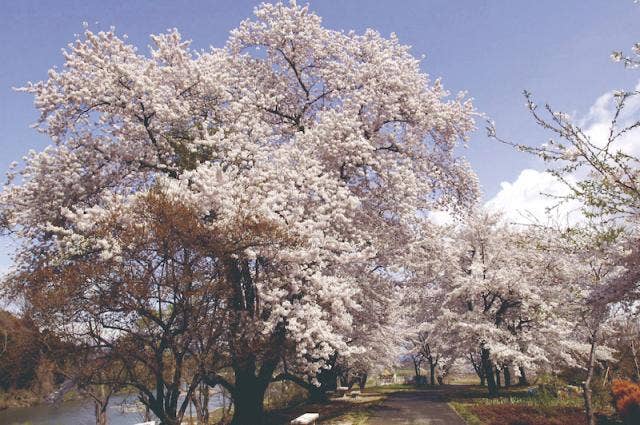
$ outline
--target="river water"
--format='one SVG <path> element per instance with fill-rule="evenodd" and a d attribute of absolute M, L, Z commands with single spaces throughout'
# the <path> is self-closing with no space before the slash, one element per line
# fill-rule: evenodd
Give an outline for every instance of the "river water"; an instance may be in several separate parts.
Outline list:
<path fill-rule="evenodd" d="M 0 411 L 0 425 L 95 425 L 94 406 L 90 400 L 67 401 L 56 406 L 46 404 L 22 408 L 12 408 Z M 121 396 L 112 396 L 108 409 L 109 425 L 131 425 L 142 422 L 144 413 L 130 407 L 137 399 L 133 396 Z M 211 412 L 222 405 L 222 401 L 218 393 L 211 396 L 209 408 Z M 189 416 L 189 408 L 187 408 L 185 419 Z M 123 406 L 130 406 L 124 409 Z M 193 415 L 195 416 L 195 409 Z"/>

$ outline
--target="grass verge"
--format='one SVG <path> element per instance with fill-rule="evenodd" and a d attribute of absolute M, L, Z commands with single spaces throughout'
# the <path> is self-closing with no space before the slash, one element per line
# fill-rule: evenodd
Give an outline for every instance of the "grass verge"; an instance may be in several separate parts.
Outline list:
<path fill-rule="evenodd" d="M 473 404 L 453 401 L 448 403 L 449 406 L 464 420 L 467 425 L 483 425 L 483 422 L 470 410 Z"/>

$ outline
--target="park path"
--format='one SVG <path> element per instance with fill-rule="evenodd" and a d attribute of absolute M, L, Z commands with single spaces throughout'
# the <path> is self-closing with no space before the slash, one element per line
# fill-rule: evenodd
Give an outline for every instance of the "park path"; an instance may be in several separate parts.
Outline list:
<path fill-rule="evenodd" d="M 444 397 L 436 392 L 418 391 L 408 391 L 406 392 L 398 392 L 390 394 L 382 403 L 373 410 L 373 415 L 368 418 L 367 425 L 466 425 L 464 421 L 460 418 L 446 402 Z"/>

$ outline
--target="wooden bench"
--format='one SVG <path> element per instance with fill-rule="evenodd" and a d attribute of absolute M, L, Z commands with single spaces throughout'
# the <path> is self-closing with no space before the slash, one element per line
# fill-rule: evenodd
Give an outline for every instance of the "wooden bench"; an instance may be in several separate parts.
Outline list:
<path fill-rule="evenodd" d="M 362 393 L 358 390 L 353 390 L 355 391 L 351 391 L 349 394 L 351 398 L 356 398 Z"/>
<path fill-rule="evenodd" d="M 317 413 L 306 413 L 302 415 L 295 419 L 290 422 L 291 425 L 315 425 L 317 420 L 319 419 L 319 414 Z"/>

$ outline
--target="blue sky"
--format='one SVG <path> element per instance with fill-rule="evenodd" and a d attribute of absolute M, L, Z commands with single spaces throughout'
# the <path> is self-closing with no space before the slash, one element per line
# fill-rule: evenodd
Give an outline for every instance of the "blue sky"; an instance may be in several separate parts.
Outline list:
<path fill-rule="evenodd" d="M 464 90 L 474 99 L 476 108 L 496 122 L 502 136 L 522 142 L 541 143 L 547 138 L 533 123 L 524 106 L 522 90 L 530 90 L 540 102 L 548 101 L 560 109 L 578 116 L 585 115 L 598 97 L 607 91 L 635 86 L 639 75 L 609 60 L 610 51 L 619 49 L 629 51 L 632 44 L 640 39 L 640 7 L 631 0 L 368 0 L 317 0 L 309 3 L 328 28 L 362 31 L 368 27 L 376 29 L 385 35 L 395 32 L 403 43 L 411 45 L 416 56 L 426 54 L 422 69 L 433 77 L 442 77 L 445 86 L 452 92 Z M 175 27 L 198 48 L 223 45 L 229 31 L 243 19 L 250 16 L 257 1 L 225 0 L 138 0 L 134 1 L 96 0 L 22 0 L 0 2 L 0 127 L 0 172 L 4 173 L 11 162 L 19 159 L 30 149 L 40 150 L 48 144 L 48 140 L 29 127 L 37 117 L 31 96 L 11 90 L 27 82 L 44 79 L 49 68 L 62 63 L 61 49 L 82 31 L 82 21 L 88 21 L 93 30 L 113 26 L 144 52 L 149 40 L 148 35 Z M 473 138 L 465 153 L 479 176 L 487 201 L 501 190 L 500 182 L 514 182 L 525 168 L 542 169 L 532 158 L 486 139 L 481 123 Z M 7 253 L 11 248 L 6 240 L 0 240 L 0 270 L 9 264 Z"/>

